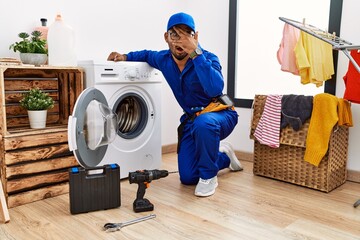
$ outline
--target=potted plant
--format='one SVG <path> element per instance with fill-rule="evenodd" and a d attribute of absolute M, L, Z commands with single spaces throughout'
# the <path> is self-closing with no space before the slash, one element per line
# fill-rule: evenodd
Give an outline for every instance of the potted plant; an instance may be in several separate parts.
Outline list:
<path fill-rule="evenodd" d="M 27 109 L 31 128 L 45 128 L 46 124 L 47 110 L 53 108 L 54 106 L 54 101 L 49 95 L 38 88 L 34 88 L 29 90 L 29 92 L 25 93 L 22 99 L 19 101 L 21 106 Z"/>
<path fill-rule="evenodd" d="M 41 39 L 42 33 L 39 31 L 33 31 L 31 34 L 31 38 L 28 33 L 24 32 L 19 33 L 18 35 L 22 40 L 18 42 L 16 42 L 10 45 L 9 49 L 11 49 L 15 52 L 20 52 L 20 57 L 21 61 L 25 64 L 32 64 L 37 66 L 45 64 L 47 61 L 47 55 L 48 51 L 46 46 L 47 42 L 45 39 Z"/>

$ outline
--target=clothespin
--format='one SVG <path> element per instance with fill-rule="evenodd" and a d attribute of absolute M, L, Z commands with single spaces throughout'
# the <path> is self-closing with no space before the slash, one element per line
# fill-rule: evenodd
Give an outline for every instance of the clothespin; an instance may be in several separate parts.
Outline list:
<path fill-rule="evenodd" d="M 336 38 L 336 32 L 332 32 L 334 33 L 332 34 L 334 41 Z"/>
<path fill-rule="evenodd" d="M 306 19 L 306 18 L 303 18 L 303 22 L 302 22 L 305 27 Z"/>

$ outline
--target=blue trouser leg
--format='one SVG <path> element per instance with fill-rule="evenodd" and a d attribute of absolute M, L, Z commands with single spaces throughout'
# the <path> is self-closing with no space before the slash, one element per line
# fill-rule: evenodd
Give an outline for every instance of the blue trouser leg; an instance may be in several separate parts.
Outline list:
<path fill-rule="evenodd" d="M 226 154 L 219 152 L 219 146 L 220 140 L 224 139 L 232 132 L 238 121 L 237 111 L 227 110 L 226 111 L 205 113 L 198 116 L 192 121 L 188 121 L 184 127 L 180 148 L 178 155 L 178 164 L 180 177 L 180 181 L 184 184 L 197 184 L 199 178 L 208 179 L 216 176 L 219 170 L 229 167 L 230 161 Z"/>

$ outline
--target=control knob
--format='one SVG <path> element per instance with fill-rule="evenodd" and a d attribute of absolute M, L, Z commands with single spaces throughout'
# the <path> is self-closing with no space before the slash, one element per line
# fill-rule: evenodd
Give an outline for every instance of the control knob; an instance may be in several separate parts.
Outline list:
<path fill-rule="evenodd" d="M 132 81 L 133 81 L 138 78 L 137 71 L 134 69 L 132 69 L 128 71 L 125 76 L 126 76 L 126 78 Z"/>

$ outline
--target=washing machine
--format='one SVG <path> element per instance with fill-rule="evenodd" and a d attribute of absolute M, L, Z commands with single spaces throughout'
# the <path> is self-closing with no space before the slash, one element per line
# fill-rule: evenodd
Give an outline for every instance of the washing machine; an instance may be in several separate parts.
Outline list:
<path fill-rule="evenodd" d="M 75 104 L 73 113 L 69 118 L 68 135 L 69 147 L 82 167 L 89 168 L 115 163 L 120 166 L 120 178 L 128 177 L 129 172 L 145 169 L 158 169 L 161 164 L 161 87 L 163 79 L 162 73 L 143 62 L 108 62 L 82 61 L 77 64 L 85 70 L 85 89 L 78 98 Z"/>

